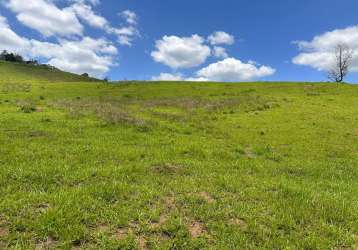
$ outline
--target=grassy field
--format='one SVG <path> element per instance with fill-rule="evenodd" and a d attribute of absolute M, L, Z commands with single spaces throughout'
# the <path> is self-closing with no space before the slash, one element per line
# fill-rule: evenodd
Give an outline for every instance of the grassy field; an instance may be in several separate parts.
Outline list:
<path fill-rule="evenodd" d="M 93 78 L 85 77 L 61 71 L 55 68 L 52 69 L 45 66 L 35 66 L 17 63 L 11 63 L 3 61 L 0 61 L 0 81 L 7 83 L 25 83 L 34 82 L 38 83 L 57 82 L 81 82 L 86 81 L 88 82 L 99 81 Z"/>
<path fill-rule="evenodd" d="M 26 68 L 31 74 L 15 65 L 12 71 L 2 70 L 0 65 L 0 249 L 230 249 L 358 249 L 358 86 L 350 85 L 295 83 L 252 83 L 238 84 L 216 83 L 141 83 L 118 84 L 67 82 L 76 79 L 60 72 L 42 74 L 33 69 Z"/>

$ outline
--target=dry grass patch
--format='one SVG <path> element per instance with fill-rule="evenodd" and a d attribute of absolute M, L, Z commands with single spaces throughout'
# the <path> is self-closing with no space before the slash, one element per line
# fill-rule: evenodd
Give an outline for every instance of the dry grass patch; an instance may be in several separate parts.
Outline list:
<path fill-rule="evenodd" d="M 120 228 L 116 230 L 114 234 L 115 239 L 117 240 L 121 240 L 125 239 L 128 235 L 132 233 L 132 230 L 129 228 Z"/>
<path fill-rule="evenodd" d="M 197 195 L 201 198 L 203 199 L 208 203 L 214 203 L 215 201 L 215 200 L 208 192 L 202 191 L 201 193 L 200 191 Z"/>
<path fill-rule="evenodd" d="M 45 241 L 40 242 L 37 244 L 36 245 L 35 249 L 38 250 L 45 250 L 54 249 L 58 243 L 59 242 L 52 237 L 48 237 Z"/>
<path fill-rule="evenodd" d="M 4 219 L 0 217 L 0 238 L 4 238 L 8 236 L 10 232 L 8 225 L 8 224 L 5 219 Z"/>
<path fill-rule="evenodd" d="M 153 125 L 152 122 L 145 121 L 145 120 L 137 117 L 130 112 L 130 108 L 128 105 L 124 105 L 118 102 L 103 102 L 88 100 L 67 100 L 57 101 L 53 106 L 67 109 L 70 113 L 72 117 L 79 117 L 85 115 L 94 115 L 105 121 L 109 124 L 113 124 L 114 125 L 119 124 L 123 124 L 134 125 L 140 127 L 149 127 Z"/>
<path fill-rule="evenodd" d="M 229 221 L 229 225 L 237 226 L 241 228 L 242 230 L 246 230 L 248 227 L 248 226 L 245 220 L 244 220 L 240 218 L 231 218 Z"/>
<path fill-rule="evenodd" d="M 160 174 L 181 174 L 185 173 L 185 167 L 181 166 L 182 165 L 170 164 L 164 164 L 162 165 L 155 165 L 151 168 L 153 172 Z"/>
<path fill-rule="evenodd" d="M 4 226 L 5 225 L 0 225 L 0 238 L 4 238 L 8 236 L 9 235 L 9 231 L 8 227 Z"/>
<path fill-rule="evenodd" d="M 163 198 L 164 203 L 166 207 L 166 208 L 171 209 L 175 207 L 176 206 L 175 201 L 175 197 L 173 196 L 167 196 Z"/>
<path fill-rule="evenodd" d="M 23 92 L 31 92 L 32 88 L 32 85 L 27 83 L 5 83 L 2 87 L 1 91 L 4 93 L 8 93 Z"/>
<path fill-rule="evenodd" d="M 143 236 L 139 236 L 137 239 L 138 244 L 138 248 L 141 250 L 145 250 L 149 249 L 148 244 L 148 243 L 147 239 Z"/>

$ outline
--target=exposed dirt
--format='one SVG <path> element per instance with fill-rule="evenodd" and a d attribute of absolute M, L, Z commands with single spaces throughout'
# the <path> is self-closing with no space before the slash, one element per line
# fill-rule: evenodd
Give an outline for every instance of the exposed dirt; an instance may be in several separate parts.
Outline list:
<path fill-rule="evenodd" d="M 214 203 L 215 201 L 215 199 L 208 193 L 204 191 L 199 193 L 198 194 L 198 195 L 209 203 Z"/>
<path fill-rule="evenodd" d="M 192 221 L 188 227 L 188 229 L 190 233 L 193 238 L 197 238 L 206 233 L 207 231 L 203 223 L 202 223 L 198 221 Z"/>
<path fill-rule="evenodd" d="M 47 238 L 46 241 L 40 242 L 37 244 L 35 249 L 38 250 L 45 250 L 54 249 L 58 243 L 58 241 L 54 239 L 54 238 L 50 236 L 50 237 Z"/>

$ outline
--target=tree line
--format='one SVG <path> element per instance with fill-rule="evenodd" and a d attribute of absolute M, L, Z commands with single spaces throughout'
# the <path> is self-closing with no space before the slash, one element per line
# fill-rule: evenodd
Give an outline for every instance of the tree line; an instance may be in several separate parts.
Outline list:
<path fill-rule="evenodd" d="M 20 55 L 16 53 L 6 51 L 5 49 L 0 55 L 0 60 L 4 61 L 20 63 L 36 65 L 40 65 L 39 64 L 37 60 L 26 60 Z"/>

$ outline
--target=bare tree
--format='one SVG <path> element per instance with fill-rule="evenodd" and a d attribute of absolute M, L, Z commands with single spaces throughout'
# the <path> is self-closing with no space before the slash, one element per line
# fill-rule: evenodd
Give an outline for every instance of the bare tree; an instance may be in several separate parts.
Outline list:
<path fill-rule="evenodd" d="M 347 45 L 345 44 L 338 44 L 335 49 L 335 63 L 331 70 L 328 73 L 328 78 L 338 83 L 344 82 L 343 81 L 345 77 L 349 72 L 350 66 L 351 65 L 354 51 Z"/>

